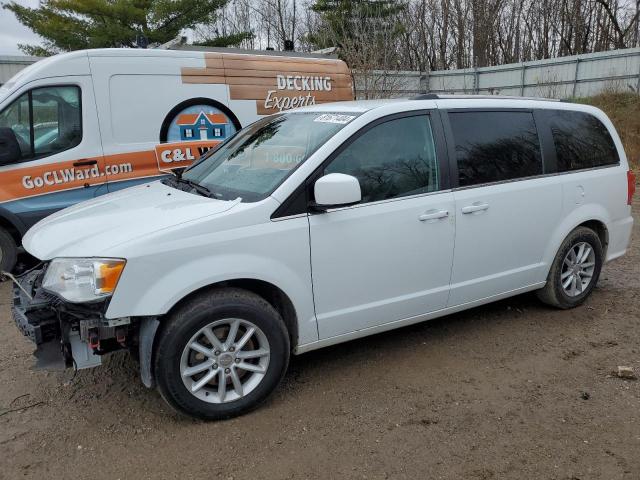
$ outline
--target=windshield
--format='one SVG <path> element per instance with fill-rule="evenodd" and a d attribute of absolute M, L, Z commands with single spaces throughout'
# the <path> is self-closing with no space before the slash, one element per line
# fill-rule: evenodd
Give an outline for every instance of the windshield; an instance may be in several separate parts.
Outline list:
<path fill-rule="evenodd" d="M 304 162 L 310 155 L 354 118 L 355 114 L 347 114 L 311 112 L 300 112 L 274 115 L 260 120 L 240 131 L 211 154 L 189 168 L 182 176 L 183 180 L 203 186 L 213 198 L 228 200 L 239 198 L 244 202 L 253 202 L 261 200 L 271 194 L 297 166 Z"/>

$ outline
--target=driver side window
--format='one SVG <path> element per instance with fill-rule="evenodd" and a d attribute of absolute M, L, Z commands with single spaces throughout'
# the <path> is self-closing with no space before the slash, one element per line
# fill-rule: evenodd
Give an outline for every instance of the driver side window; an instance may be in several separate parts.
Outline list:
<path fill-rule="evenodd" d="M 48 156 L 74 147 L 79 144 L 82 138 L 80 94 L 80 89 L 75 86 L 38 87 L 22 95 L 0 113 L 0 127 L 9 128 L 15 136 L 20 149 L 20 158 L 15 160 L 19 162 Z"/>
<path fill-rule="evenodd" d="M 335 157 L 325 170 L 325 174 L 332 173 L 341 173 L 354 176 L 359 180 L 362 194 L 362 203 L 378 201 L 393 198 L 437 191 L 439 187 L 439 174 L 434 141 L 428 115 L 416 115 L 387 121 L 371 128 L 360 136 Z"/>
<path fill-rule="evenodd" d="M 25 93 L 12 103 L 0 113 L 0 127 L 5 127 L 12 130 L 20 148 L 20 157 L 18 161 L 31 157 L 31 132 L 30 128 L 31 122 L 31 118 L 29 104 L 29 94 Z"/>

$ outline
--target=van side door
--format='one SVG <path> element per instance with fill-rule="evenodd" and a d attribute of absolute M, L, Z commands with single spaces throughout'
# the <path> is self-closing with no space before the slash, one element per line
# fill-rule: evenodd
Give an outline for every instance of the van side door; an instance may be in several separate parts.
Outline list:
<path fill-rule="evenodd" d="M 106 192 L 102 151 L 91 80 L 91 76 L 75 76 L 56 79 L 55 83 L 48 79 L 31 83 L 11 98 L 0 112 L 0 127 L 11 131 L 19 146 L 19 155 L 0 166 L 0 201 L 3 207 L 22 221 L 27 228 L 53 212 Z"/>
<path fill-rule="evenodd" d="M 445 307 L 448 298 L 455 226 L 451 216 L 454 208 L 453 196 L 448 187 L 447 168 L 441 122 L 437 111 L 402 113 L 375 121 L 356 134 L 330 157 L 318 174 L 341 173 L 351 175 L 359 179 L 363 200 L 355 205 L 313 214 L 309 216 L 313 291 L 320 340 L 422 315 Z"/>
<path fill-rule="evenodd" d="M 533 111 L 509 109 L 485 110 L 462 109 L 447 111 L 445 122 L 454 188 L 456 224 L 456 234 L 449 306 L 455 306 L 491 298 L 509 292 L 515 292 L 544 282 L 548 268 L 542 261 L 550 236 L 560 221 L 562 208 L 562 190 L 560 179 L 545 167 L 544 157 L 549 143 L 540 140 Z"/>

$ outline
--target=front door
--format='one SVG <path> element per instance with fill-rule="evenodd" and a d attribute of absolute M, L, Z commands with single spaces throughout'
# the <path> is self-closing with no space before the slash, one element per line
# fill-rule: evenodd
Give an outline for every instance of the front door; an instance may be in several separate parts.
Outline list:
<path fill-rule="evenodd" d="M 20 94 L 0 112 L 0 127 L 11 128 L 21 149 L 21 157 L 12 163 L 0 166 L 0 201 L 3 207 L 22 220 L 27 228 L 40 219 L 58 210 L 106 192 L 106 179 L 91 80 L 89 76 L 68 77 L 56 84 L 49 83 L 36 86 Z"/>
<path fill-rule="evenodd" d="M 432 119 L 428 113 L 414 114 L 377 121 L 338 152 L 326 166 L 322 174 L 344 173 L 358 177 L 363 195 L 360 204 L 310 216 L 311 256 L 314 298 L 320 338 L 323 339 L 413 317 L 444 308 L 447 302 L 454 241 L 453 194 L 447 190 L 438 156 L 439 118 Z"/>

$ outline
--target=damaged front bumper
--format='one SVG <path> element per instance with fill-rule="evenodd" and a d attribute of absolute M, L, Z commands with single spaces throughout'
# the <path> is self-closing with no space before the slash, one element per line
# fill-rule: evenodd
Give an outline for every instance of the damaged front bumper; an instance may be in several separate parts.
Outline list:
<path fill-rule="evenodd" d="M 105 314 L 109 299 L 94 303 L 76 304 L 65 301 L 43 289 L 41 283 L 47 266 L 27 273 L 19 278 L 11 277 L 14 283 L 12 312 L 14 320 L 21 332 L 36 344 L 37 367 L 49 369 L 72 367 L 79 369 L 88 368 L 100 365 L 102 356 L 107 353 L 122 349 L 132 349 L 138 342 L 136 325 L 132 323 L 130 318 L 106 319 Z"/>
<path fill-rule="evenodd" d="M 54 308 L 57 302 L 56 298 L 48 294 L 43 290 L 36 291 L 33 287 L 39 272 L 31 272 L 20 280 L 13 278 L 13 303 L 12 312 L 14 320 L 22 333 L 33 341 L 37 346 L 53 339 L 57 336 L 58 328 L 58 320 Z"/>

